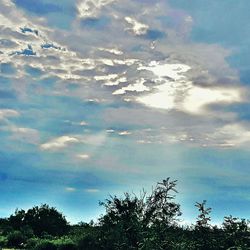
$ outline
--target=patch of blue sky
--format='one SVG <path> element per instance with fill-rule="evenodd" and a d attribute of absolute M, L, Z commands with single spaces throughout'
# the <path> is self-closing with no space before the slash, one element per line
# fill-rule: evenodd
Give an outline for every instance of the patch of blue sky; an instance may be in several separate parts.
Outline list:
<path fill-rule="evenodd" d="M 27 65 L 25 67 L 26 74 L 27 73 L 33 77 L 37 78 L 41 76 L 43 73 L 41 69 L 37 68 Z"/>
<path fill-rule="evenodd" d="M 81 20 L 81 25 L 84 29 L 85 27 L 88 28 L 98 29 L 100 30 L 106 27 L 110 24 L 110 19 L 108 17 L 104 16 L 97 18 L 92 17 L 94 18 L 86 18 Z"/>
<path fill-rule="evenodd" d="M 48 21 L 48 25 L 50 26 L 59 28 L 64 29 L 69 29 L 71 25 L 71 23 L 74 19 L 76 15 L 75 1 L 60 0 L 62 1 L 53 2 L 45 0 L 38 0 L 34 2 L 33 0 L 14 0 L 14 1 L 17 6 L 22 8 L 32 14 L 45 17 Z"/>
<path fill-rule="evenodd" d="M 33 33 L 37 35 L 38 37 L 38 30 L 34 30 L 30 28 L 26 27 L 22 28 L 20 28 L 21 32 L 24 33 Z"/>
<path fill-rule="evenodd" d="M 239 103 L 228 105 L 225 106 L 225 105 L 216 106 L 216 110 L 222 111 L 225 112 L 232 112 L 237 114 L 237 120 L 240 121 L 249 121 L 250 119 L 250 107 L 249 103 L 245 102 L 246 103 Z"/>
<path fill-rule="evenodd" d="M 3 73 L 1 74 L 6 74 L 8 75 L 13 74 L 17 71 L 16 70 L 13 64 L 11 63 L 1 63 L 0 66 L 0 74 Z"/>
<path fill-rule="evenodd" d="M 153 29 L 149 29 L 146 33 L 146 34 L 141 36 L 144 38 L 150 40 L 157 40 L 165 38 L 167 36 L 165 32 Z"/>
<path fill-rule="evenodd" d="M 0 88 L 0 99 L 16 99 L 17 97 L 16 93 L 14 91 L 10 91 L 2 90 Z"/>
<path fill-rule="evenodd" d="M 36 52 L 34 52 L 32 46 L 30 45 L 29 44 L 27 48 L 20 51 L 16 51 L 11 53 L 10 55 L 12 56 L 13 55 L 20 55 L 31 56 L 35 56 L 36 54 Z"/>
<path fill-rule="evenodd" d="M 39 84 L 40 84 L 44 87 L 52 87 L 59 79 L 59 77 L 53 76 L 49 77 L 46 77 L 42 79 L 40 79 L 38 80 Z"/>
<path fill-rule="evenodd" d="M 101 120 L 102 106 L 83 102 L 82 100 L 71 97 L 63 96 L 42 96 L 32 95 L 32 90 L 29 104 L 21 103 L 17 105 L 10 105 L 9 108 L 15 108 L 16 106 L 23 110 L 24 115 L 23 115 L 15 119 L 19 119 L 19 124 L 27 124 L 31 125 L 35 129 L 41 130 L 47 133 L 52 133 L 55 137 L 63 135 L 69 133 L 82 133 L 84 128 L 80 125 L 81 121 L 85 121 L 91 124 L 102 124 Z M 90 129 L 97 131 L 101 130 L 103 126 L 94 126 Z M 80 110 L 79 107 L 83 107 Z"/>
<path fill-rule="evenodd" d="M 51 48 L 60 50 L 64 50 L 65 52 L 65 49 L 63 49 L 60 47 L 56 46 L 52 43 L 48 43 L 41 45 L 41 48 L 46 49 L 50 49 Z"/>
<path fill-rule="evenodd" d="M 50 12 L 58 12 L 62 11 L 62 8 L 56 4 L 52 3 L 46 3 L 45 1 L 41 0 L 36 0 L 35 2 L 31 0 L 14 0 L 15 4 L 20 7 L 24 8 L 24 9 L 37 14 L 46 14 Z"/>
<path fill-rule="evenodd" d="M 227 60 L 230 64 L 233 68 L 234 67 L 239 70 L 240 79 L 242 83 L 247 85 L 250 84 L 250 45 L 250 41 L 249 39 L 248 45 L 238 48 L 236 52 L 227 58 Z"/>
<path fill-rule="evenodd" d="M 192 37 L 195 41 L 209 43 L 218 43 L 226 45 L 236 45 L 244 43 L 250 39 L 249 31 L 250 26 L 249 19 L 249 11 L 250 3 L 243 0 L 236 1 L 232 0 L 210 1 L 203 1 L 195 0 L 191 2 L 188 2 L 184 0 L 169 0 L 170 4 L 174 7 L 186 10 L 192 17 L 194 19 L 194 23 L 192 31 Z M 238 17 L 240 12 L 240 18 Z"/>

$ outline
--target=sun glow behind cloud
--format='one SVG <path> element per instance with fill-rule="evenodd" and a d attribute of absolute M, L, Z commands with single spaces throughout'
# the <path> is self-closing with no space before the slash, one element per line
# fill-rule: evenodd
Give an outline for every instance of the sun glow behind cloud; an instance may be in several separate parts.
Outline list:
<path fill-rule="evenodd" d="M 198 114 L 204 112 L 207 105 L 215 103 L 224 103 L 222 102 L 231 103 L 238 102 L 242 101 L 240 88 L 222 88 L 224 87 L 216 88 L 207 88 L 195 86 L 188 78 L 185 74 L 187 72 L 192 68 L 188 65 L 180 64 L 161 64 L 158 62 L 153 61 L 147 66 L 141 66 L 138 70 L 145 70 L 152 71 L 157 78 L 155 83 L 164 83 L 154 87 L 152 93 L 138 97 L 136 100 L 141 103 L 149 107 L 169 110 L 174 109 Z M 123 89 L 120 89 L 118 93 L 124 93 Z"/>

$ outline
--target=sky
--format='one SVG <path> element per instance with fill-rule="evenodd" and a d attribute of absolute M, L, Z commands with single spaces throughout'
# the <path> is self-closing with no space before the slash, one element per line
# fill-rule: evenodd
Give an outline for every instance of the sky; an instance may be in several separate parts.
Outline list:
<path fill-rule="evenodd" d="M 196 201 L 207 200 L 207 205 L 212 208 L 212 218 L 214 222 L 221 222 L 224 216 L 231 215 L 242 218 L 249 218 L 250 194 L 250 125 L 250 85 L 250 2 L 243 0 L 157 0 L 153 1 L 147 0 L 0 0 L 0 192 L 1 196 L 0 217 L 7 217 L 18 208 L 26 209 L 46 202 L 65 214 L 70 223 L 95 219 L 105 211 L 97 204 L 112 195 L 121 195 L 125 192 L 138 192 L 143 188 L 150 191 L 157 182 L 168 177 L 178 181 L 176 201 L 181 203 L 183 221 L 194 222 L 198 213 L 194 205 Z"/>

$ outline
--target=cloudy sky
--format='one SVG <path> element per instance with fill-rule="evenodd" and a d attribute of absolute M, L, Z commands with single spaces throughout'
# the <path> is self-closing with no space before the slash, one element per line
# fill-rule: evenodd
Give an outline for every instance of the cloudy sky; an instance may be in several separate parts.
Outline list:
<path fill-rule="evenodd" d="M 213 210 L 212 219 L 219 222 L 225 214 L 248 218 L 250 202 L 250 147 L 250 108 L 249 104 L 250 90 L 250 2 L 243 0 L 154 0 L 35 0 L 0 0 L 0 190 L 1 196 L 0 217 L 7 216 L 17 208 L 26 208 L 46 202 L 63 212 L 71 222 L 87 221 L 103 212 L 97 201 L 106 199 L 109 194 L 121 194 L 125 191 L 138 191 L 143 187 L 149 190 L 158 181 L 169 176 L 178 180 L 178 200 L 182 205 L 184 221 L 193 221 L 197 213 L 193 203 L 206 199 Z"/>

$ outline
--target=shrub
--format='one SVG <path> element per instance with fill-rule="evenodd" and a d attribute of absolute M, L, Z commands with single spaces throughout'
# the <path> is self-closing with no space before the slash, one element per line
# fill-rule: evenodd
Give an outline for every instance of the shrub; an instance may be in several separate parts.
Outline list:
<path fill-rule="evenodd" d="M 61 244 L 59 244 L 57 249 L 60 250 L 77 250 L 77 247 L 75 243 L 71 242 L 65 242 Z"/>
<path fill-rule="evenodd" d="M 26 245 L 26 249 L 35 249 L 36 245 L 38 245 L 38 244 L 40 241 L 40 239 L 36 238 L 31 238 L 27 240 Z"/>
<path fill-rule="evenodd" d="M 40 241 L 42 242 L 38 243 L 34 249 L 37 250 L 57 250 L 57 248 L 55 244 L 49 241 Z"/>
<path fill-rule="evenodd" d="M 7 244 L 8 240 L 6 236 L 0 236 L 0 248 L 3 247 L 5 247 Z"/>
<path fill-rule="evenodd" d="M 10 247 L 20 247 L 24 244 L 26 240 L 23 234 L 19 231 L 14 231 L 10 233 L 7 237 L 7 245 Z"/>

